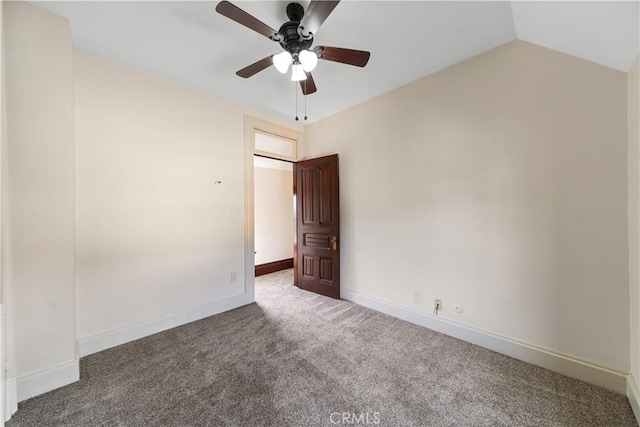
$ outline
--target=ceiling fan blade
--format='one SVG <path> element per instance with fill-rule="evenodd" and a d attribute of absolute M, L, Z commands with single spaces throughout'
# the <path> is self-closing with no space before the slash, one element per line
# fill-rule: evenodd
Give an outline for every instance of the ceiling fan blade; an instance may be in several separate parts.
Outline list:
<path fill-rule="evenodd" d="M 233 4 L 227 1 L 221 1 L 216 7 L 216 11 L 220 14 L 248 28 L 253 30 L 274 41 L 279 41 L 282 36 L 277 31 Z"/>
<path fill-rule="evenodd" d="M 272 58 L 273 54 L 269 56 L 264 58 L 236 72 L 237 75 L 244 78 L 248 78 L 267 68 L 273 64 Z"/>
<path fill-rule="evenodd" d="M 315 35 L 320 27 L 338 4 L 340 0 L 334 1 L 312 0 L 307 8 L 303 22 L 305 31 L 312 33 Z"/>
<path fill-rule="evenodd" d="M 370 52 L 358 50 L 339 48 L 335 47 L 317 46 L 314 50 L 320 60 L 321 59 L 362 67 L 366 66 L 370 57 Z"/>
<path fill-rule="evenodd" d="M 317 90 L 314 80 L 310 72 L 305 72 L 307 79 L 305 80 L 300 81 L 300 85 L 303 93 L 305 95 L 309 95 L 315 93 Z"/>

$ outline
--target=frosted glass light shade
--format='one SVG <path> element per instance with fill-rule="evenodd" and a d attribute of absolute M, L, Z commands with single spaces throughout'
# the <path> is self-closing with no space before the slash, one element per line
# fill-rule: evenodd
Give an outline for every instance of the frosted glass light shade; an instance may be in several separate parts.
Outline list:
<path fill-rule="evenodd" d="M 303 67 L 304 71 L 310 72 L 316 67 L 318 60 L 316 53 L 308 50 L 302 50 L 299 54 L 299 59 Z"/>
<path fill-rule="evenodd" d="M 284 51 L 278 54 L 277 54 L 272 57 L 272 61 L 276 69 L 281 73 L 285 74 L 288 69 L 290 63 L 291 65 L 292 57 L 288 51 Z"/>
<path fill-rule="evenodd" d="M 292 66 L 292 70 L 291 81 L 299 81 L 306 80 L 306 75 L 303 68 L 303 65 L 299 63 L 294 63 Z"/>

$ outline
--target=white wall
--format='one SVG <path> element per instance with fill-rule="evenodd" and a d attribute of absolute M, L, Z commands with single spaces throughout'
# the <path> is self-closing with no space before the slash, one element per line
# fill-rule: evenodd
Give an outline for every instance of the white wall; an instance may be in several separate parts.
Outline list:
<path fill-rule="evenodd" d="M 357 293 L 431 314 L 435 297 L 443 299 L 442 317 L 628 373 L 629 361 L 626 74 L 521 41 L 516 41 L 306 127 L 306 158 L 335 153 L 340 154 L 342 287 Z M 413 292 L 423 292 L 425 304 L 413 304 Z M 455 314 L 453 306 L 462 305 L 464 312 Z"/>
<path fill-rule="evenodd" d="M 6 102 L 7 133 L 2 152 L 3 170 L 2 190 L 3 194 L 3 298 L 10 294 L 9 303 L 14 324 L 16 364 L 20 399 L 72 380 L 78 375 L 75 345 L 74 243 L 75 239 L 74 196 L 74 112 L 73 55 L 70 29 L 67 21 L 24 2 L 5 2 L 4 7 Z M 54 366 L 57 370 L 53 377 L 42 376 L 42 371 Z"/>
<path fill-rule="evenodd" d="M 630 282 L 629 295 L 630 317 L 630 371 L 631 375 L 630 382 L 637 394 L 640 377 L 640 168 L 640 148 L 639 131 L 640 123 L 639 119 L 640 111 L 640 56 L 630 71 L 628 77 L 628 92 L 627 96 L 628 108 L 628 156 L 629 178 L 628 182 L 629 222 L 629 260 Z M 640 418 L 640 408 L 637 404 L 640 395 L 635 395 L 635 409 L 637 418 Z"/>
<path fill-rule="evenodd" d="M 293 212 L 293 176 L 291 164 L 270 160 L 277 163 L 271 167 L 269 161 L 260 163 L 268 167 L 256 165 L 254 169 L 255 219 L 255 264 L 258 265 L 293 258 L 293 245 L 295 237 L 295 225 Z M 258 162 L 262 162 L 259 158 L 255 158 Z M 278 164 L 283 164 L 279 169 Z"/>
<path fill-rule="evenodd" d="M 243 157 L 243 117 L 241 109 L 205 93 L 77 51 L 75 64 L 76 80 L 77 194 L 77 327 L 79 339 L 124 327 L 156 320 L 170 314 L 244 293 Z M 232 272 L 238 273 L 238 280 L 232 284 L 230 277 Z"/>

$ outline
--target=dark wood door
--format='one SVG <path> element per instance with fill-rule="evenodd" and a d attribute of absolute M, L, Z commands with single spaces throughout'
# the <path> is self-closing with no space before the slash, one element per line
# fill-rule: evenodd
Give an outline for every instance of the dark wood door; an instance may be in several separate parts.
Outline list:
<path fill-rule="evenodd" d="M 340 298 L 339 214 L 338 155 L 332 155 L 325 157 L 297 162 L 295 168 L 294 193 L 296 197 L 296 255 L 294 265 L 295 285 L 302 289 L 334 298 Z"/>

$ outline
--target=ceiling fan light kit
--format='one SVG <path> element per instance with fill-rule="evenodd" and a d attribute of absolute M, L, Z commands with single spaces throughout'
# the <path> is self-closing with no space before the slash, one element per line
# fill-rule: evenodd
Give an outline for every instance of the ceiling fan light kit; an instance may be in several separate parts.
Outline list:
<path fill-rule="evenodd" d="M 273 56 L 272 60 L 275 67 L 280 73 L 285 74 L 287 71 L 292 60 L 292 56 L 288 51 L 284 51 L 280 53 Z"/>
<path fill-rule="evenodd" d="M 302 64 L 299 62 L 294 62 L 292 66 L 291 82 L 292 80 L 293 82 L 306 80 L 306 76 L 305 71 Z"/>
<path fill-rule="evenodd" d="M 318 58 L 316 53 L 308 50 L 302 50 L 298 55 L 301 63 L 305 72 L 310 72 L 314 70 L 318 62 Z"/>
<path fill-rule="evenodd" d="M 297 54 L 292 55 L 288 51 L 284 51 L 272 57 L 273 64 L 278 71 L 283 74 L 287 73 L 290 64 L 293 62 L 291 81 L 298 81 L 305 80 L 306 78 L 305 72 L 311 72 L 316 67 L 318 60 L 317 54 L 308 50 L 304 50 Z"/>
<path fill-rule="evenodd" d="M 220 2 L 216 7 L 216 11 L 222 15 L 280 44 L 283 49 L 280 53 L 268 56 L 236 72 L 239 77 L 248 78 L 267 68 L 272 65 L 282 74 L 286 74 L 291 64 L 291 81 L 299 81 L 303 94 L 308 95 L 316 92 L 317 88 L 311 74 L 320 59 L 361 67 L 367 65 L 371 52 L 324 46 L 318 46 L 311 48 L 315 35 L 320 27 L 338 4 L 340 0 L 312 0 L 307 8 L 306 13 L 302 5 L 298 3 L 290 3 L 285 10 L 289 20 L 282 25 L 277 31 L 233 4 L 225 0 Z"/>

